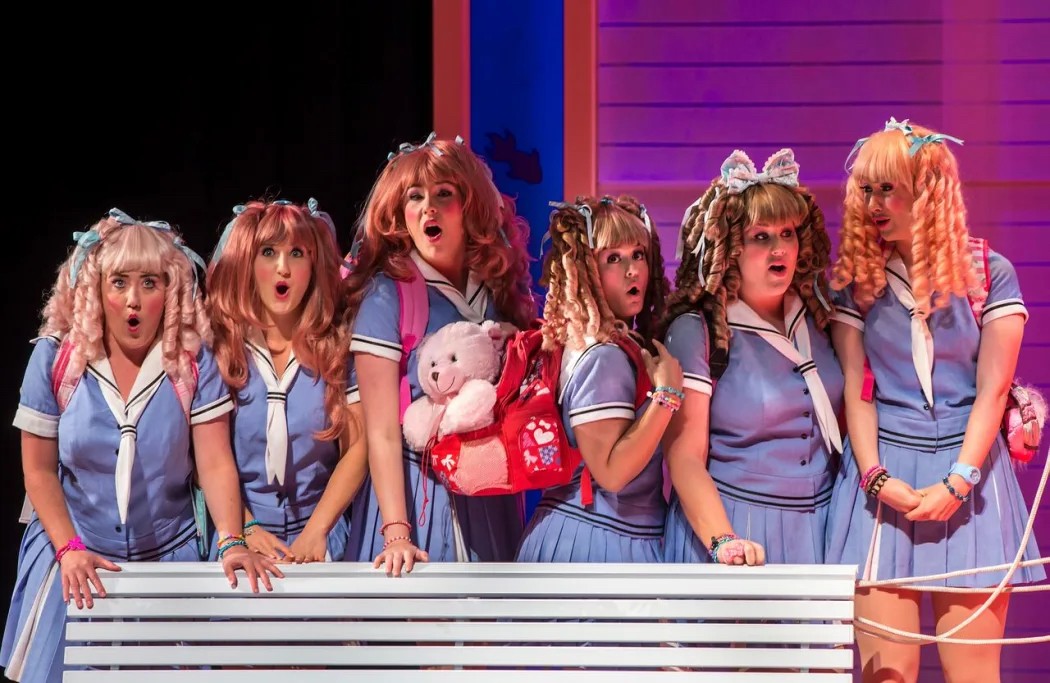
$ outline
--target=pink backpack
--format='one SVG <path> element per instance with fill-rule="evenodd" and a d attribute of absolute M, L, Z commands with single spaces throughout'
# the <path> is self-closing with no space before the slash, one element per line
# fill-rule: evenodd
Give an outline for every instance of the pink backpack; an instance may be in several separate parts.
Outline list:
<path fill-rule="evenodd" d="M 410 385 L 408 379 L 408 361 L 410 353 L 418 346 L 425 334 L 429 316 L 429 304 L 425 281 L 412 259 L 404 259 L 410 273 L 410 279 L 406 281 L 396 280 L 399 305 L 399 333 L 401 338 L 402 352 L 399 368 L 400 381 L 399 392 L 399 423 L 403 423 L 403 419 L 405 412 L 412 401 Z M 349 275 L 356 260 L 353 250 L 345 256 L 339 275 L 344 279 Z"/>
<path fill-rule="evenodd" d="M 1046 419 L 1047 409 L 1045 399 L 1036 389 L 1019 384 L 1016 380 L 1012 383 L 1008 396 L 1001 427 L 1012 460 L 1019 465 L 1025 465 L 1033 459 L 1041 439 L 1041 431 Z M 978 283 L 978 292 L 968 294 L 968 301 L 979 330 L 982 326 L 982 316 L 984 305 L 990 291 L 990 272 L 987 240 L 970 237 L 968 243 L 971 251 L 974 270 Z M 865 358 L 864 377 L 861 394 L 864 400 L 872 402 L 874 398 L 875 379 L 869 363 Z"/>

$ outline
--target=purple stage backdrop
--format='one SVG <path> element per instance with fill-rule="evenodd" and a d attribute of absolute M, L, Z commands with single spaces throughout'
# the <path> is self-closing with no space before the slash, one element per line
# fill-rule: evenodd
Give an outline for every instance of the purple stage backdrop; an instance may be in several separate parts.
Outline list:
<path fill-rule="evenodd" d="M 834 234 L 840 225 L 845 157 L 856 139 L 880 127 L 890 117 L 907 118 L 966 140 L 956 152 L 962 168 L 971 232 L 986 239 L 1015 264 L 1030 313 L 1018 374 L 1050 394 L 1050 152 L 1050 4 L 1045 0 L 944 0 L 940 2 L 885 0 L 875 3 L 830 3 L 817 0 L 730 2 L 683 0 L 599 0 L 599 62 L 598 167 L 600 193 L 634 193 L 651 209 L 670 257 L 681 217 L 735 147 L 745 150 L 758 164 L 782 146 L 795 149 L 803 182 L 815 192 Z M 1044 644 L 1006 647 L 1003 653 L 1003 682 L 1034 683 L 1050 680 L 1050 648 Z M 1050 593 L 1017 594 L 1010 607 L 1008 636 L 1030 636 L 1050 632 Z M 1043 500 L 1036 527 L 1043 556 L 1050 555 L 1050 500 Z M 1040 458 L 1019 476 L 1030 503 L 1046 457 L 1045 441 Z M 941 681 L 935 648 L 924 647 L 922 681 Z M 923 630 L 930 634 L 933 624 L 927 614 Z"/>

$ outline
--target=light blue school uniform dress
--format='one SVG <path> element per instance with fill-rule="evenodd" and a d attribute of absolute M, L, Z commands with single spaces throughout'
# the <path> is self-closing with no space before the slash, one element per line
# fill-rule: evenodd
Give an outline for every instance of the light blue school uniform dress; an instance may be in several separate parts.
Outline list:
<path fill-rule="evenodd" d="M 268 349 L 263 340 L 251 340 L 246 345 L 249 357 L 247 384 L 236 395 L 236 409 L 231 418 L 232 444 L 240 479 L 243 501 L 261 526 L 287 545 L 293 543 L 305 527 L 322 496 L 340 457 L 338 439 L 327 441 L 318 440 L 314 435 L 330 426 L 324 401 L 326 384 L 312 371 L 302 366 L 292 354 L 283 373 L 279 376 Z M 345 554 L 349 531 L 349 513 L 338 519 L 327 536 L 328 559 L 342 560 Z M 356 383 L 351 360 L 348 364 L 347 402 L 356 401 Z M 218 559 L 214 537 L 209 546 L 212 558 Z"/>
<path fill-rule="evenodd" d="M 512 561 L 523 529 L 523 497 L 519 495 L 471 497 L 449 493 L 429 468 L 424 476 L 422 456 L 402 441 L 406 504 L 413 542 L 428 553 L 432 562 L 465 561 Z M 397 283 L 384 274 L 379 274 L 370 282 L 355 321 L 350 349 L 352 353 L 373 355 L 399 363 L 402 357 Z M 465 295 L 413 251 L 414 260 L 425 280 L 429 307 L 426 335 L 430 335 L 446 325 L 461 321 L 500 320 L 489 291 L 471 273 Z M 384 523 L 370 478 L 352 504 L 350 542 L 346 560 L 371 562 L 382 550 L 384 539 L 379 532 Z M 407 375 L 413 401 L 423 395 L 417 376 L 418 344 L 409 353 Z"/>
<path fill-rule="evenodd" d="M 785 300 L 785 337 L 740 301 L 730 305 L 727 315 L 731 331 L 729 364 L 712 392 L 707 346 L 709 338 L 705 321 L 700 313 L 686 313 L 671 323 L 665 345 L 683 367 L 685 388 L 711 395 L 708 466 L 735 534 L 763 545 L 768 563 L 812 564 L 824 562 L 824 538 L 833 478 L 840 462 L 835 443 L 841 448 L 836 419 L 842 408 L 843 375 L 826 333 L 818 329 L 797 296 L 789 292 Z M 665 536 L 665 560 L 669 562 L 710 562 L 707 548 L 695 534 L 675 494 L 669 510 Z"/>
<path fill-rule="evenodd" d="M 199 373 L 189 421 L 161 364 L 161 344 L 155 345 L 144 361 L 127 403 L 122 400 L 107 359 L 89 365 L 61 414 L 52 389 L 52 367 L 59 345 L 59 340 L 49 337 L 37 341 L 24 376 L 14 427 L 38 436 L 58 439 L 59 479 L 75 530 L 89 550 L 117 563 L 141 561 L 199 561 L 191 489 L 193 465 L 190 453 L 191 425 L 209 422 L 234 408 L 210 351 L 202 348 L 196 359 Z M 0 660 L 9 678 L 33 683 L 61 681 L 64 665 L 66 606 L 62 600 L 61 575 L 53 547 L 35 513 L 27 526 L 19 552 L 18 571 L 0 653 Z M 134 440 L 129 476 L 118 478 L 116 474 L 123 432 Z M 117 408 L 125 413 L 118 423 Z M 126 503 L 126 519 L 119 510 Z"/>
<path fill-rule="evenodd" d="M 546 489 L 524 534 L 516 560 L 526 562 L 661 562 L 663 523 L 667 511 L 662 491 L 662 452 L 658 448 L 642 471 L 617 494 L 604 490 L 592 478 L 593 504 L 584 507 L 581 497 L 582 464 L 568 485 Z M 593 344 L 580 352 L 565 352 L 561 377 L 561 416 L 571 447 L 578 447 L 574 429 L 582 425 L 609 419 L 635 420 L 648 406 L 648 401 L 635 413 L 636 371 L 625 352 L 614 343 Z"/>
<path fill-rule="evenodd" d="M 835 322 L 854 326 L 864 333 L 864 348 L 876 381 L 874 398 L 878 416 L 879 461 L 891 474 L 917 489 L 940 483 L 958 458 L 975 397 L 980 332 L 967 299 L 953 296 L 948 307 L 934 311 L 926 322 L 932 337 L 932 397 L 925 394 L 912 356 L 910 310 L 900 299 L 911 299 L 910 277 L 896 254 L 886 265 L 889 288 L 863 315 L 854 302 L 851 284 L 837 295 Z M 982 479 L 967 502 L 946 522 L 908 521 L 904 515 L 859 491 L 860 474 L 848 442 L 843 467 L 834 487 L 827 542 L 827 562 L 859 565 L 858 579 L 875 580 L 931 575 L 1012 562 L 1018 550 L 1029 515 L 1002 435 L 997 436 L 981 469 Z M 989 252 L 990 291 L 982 313 L 982 326 L 1008 315 L 1028 316 L 1013 265 L 998 253 Z M 983 588 L 997 584 L 1006 572 L 994 571 L 923 584 Z M 1046 578 L 1043 567 L 1018 568 L 1011 583 L 1029 583 Z M 1036 538 L 1030 538 L 1023 558 L 1027 560 L 1039 558 Z"/>

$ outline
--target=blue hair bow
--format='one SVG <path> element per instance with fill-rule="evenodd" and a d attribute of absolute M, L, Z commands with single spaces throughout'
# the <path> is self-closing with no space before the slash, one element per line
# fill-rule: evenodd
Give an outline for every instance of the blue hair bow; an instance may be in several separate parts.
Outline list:
<path fill-rule="evenodd" d="M 549 206 L 554 207 L 556 211 L 551 214 L 552 219 L 555 212 L 562 209 L 573 209 L 580 213 L 585 219 L 588 245 L 593 251 L 594 247 L 593 226 L 592 217 L 593 213 L 589 205 L 585 204 L 570 204 L 565 202 L 549 201 Z"/>
<path fill-rule="evenodd" d="M 233 218 L 227 223 L 211 256 L 211 263 L 216 263 L 220 260 L 231 233 L 236 220 L 246 209 L 245 205 L 239 204 L 232 207 Z"/>
<path fill-rule="evenodd" d="M 80 268 L 92 249 L 96 247 L 101 241 L 101 236 L 96 228 L 85 232 L 73 232 L 73 238 L 76 243 L 74 260 L 70 270 L 70 285 L 75 287 Z M 109 210 L 108 216 L 123 226 L 139 225 L 167 232 L 172 232 L 171 225 L 165 221 L 152 221 L 144 222 L 138 221 L 125 212 L 115 207 Z M 192 263 L 200 266 L 202 270 L 206 268 L 204 261 L 199 255 L 187 246 L 180 236 L 176 235 L 173 240 L 174 245 L 190 260 L 194 278 L 193 296 L 196 297 L 198 282 L 198 274 Z"/>
<path fill-rule="evenodd" d="M 926 136 L 916 137 L 908 118 L 899 122 L 892 116 L 885 124 L 883 132 L 898 130 L 911 142 L 908 152 L 909 157 L 914 157 L 923 145 L 942 142 L 946 140 L 961 145 L 965 144 L 963 140 L 947 134 L 935 133 Z M 847 173 L 851 171 L 851 162 L 862 147 L 870 138 L 866 137 L 857 140 L 847 157 L 844 166 Z"/>

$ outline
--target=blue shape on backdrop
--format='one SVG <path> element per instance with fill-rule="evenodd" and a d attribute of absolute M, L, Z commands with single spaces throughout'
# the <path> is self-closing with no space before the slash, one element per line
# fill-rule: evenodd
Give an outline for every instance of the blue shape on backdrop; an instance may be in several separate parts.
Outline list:
<path fill-rule="evenodd" d="M 500 190 L 516 199 L 519 214 L 528 221 L 530 228 L 529 251 L 534 282 L 538 282 L 542 266 L 538 258 L 542 236 L 547 230 L 549 214 L 548 200 L 563 200 L 564 172 L 563 165 L 564 143 L 563 113 L 564 53 L 563 46 L 564 0 L 534 0 L 527 2 L 508 2 L 504 0 L 470 0 L 471 141 L 474 150 L 486 158 Z M 526 513 L 531 516 L 541 492 L 528 492 Z"/>

